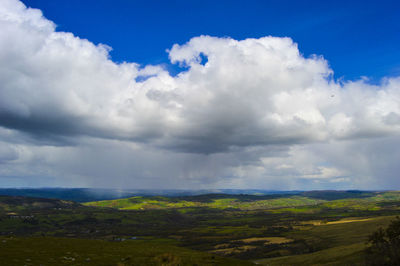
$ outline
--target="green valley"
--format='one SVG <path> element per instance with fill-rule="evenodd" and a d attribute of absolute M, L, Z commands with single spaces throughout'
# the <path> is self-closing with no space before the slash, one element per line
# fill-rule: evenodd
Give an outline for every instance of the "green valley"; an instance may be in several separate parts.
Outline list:
<path fill-rule="evenodd" d="M 185 196 L 136 196 L 128 198 L 82 203 L 64 200 L 8 196 L 0 196 L 0 221 L 1 243 L 0 256 L 11 265 L 18 265 L 22 262 L 27 265 L 61 265 L 65 264 L 76 265 L 249 265 L 253 264 L 272 265 L 351 265 L 365 265 L 364 253 L 369 235 L 379 228 L 387 226 L 400 212 L 400 192 L 311 191 L 289 194 L 255 195 L 210 194 Z M 24 247 L 17 252 L 16 246 Z"/>

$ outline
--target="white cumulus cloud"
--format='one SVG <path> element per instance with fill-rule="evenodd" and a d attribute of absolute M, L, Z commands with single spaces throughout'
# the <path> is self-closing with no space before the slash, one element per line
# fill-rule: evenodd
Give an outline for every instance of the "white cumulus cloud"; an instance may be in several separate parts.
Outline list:
<path fill-rule="evenodd" d="M 357 81 L 336 81 L 327 61 L 321 56 L 304 57 L 290 38 L 268 37 L 240 40 L 207 36 L 194 37 L 185 44 L 176 44 L 167 52 L 171 62 L 187 68 L 173 77 L 161 66 L 154 65 L 142 66 L 136 63 L 114 63 L 110 57 L 110 47 L 102 44 L 97 45 L 66 32 L 58 32 L 53 22 L 46 19 L 39 10 L 28 8 L 16 0 L 2 0 L 0 6 L 0 132 L 5 148 L 0 148 L 0 161 L 9 162 L 17 159 L 18 151 L 26 149 L 40 151 L 42 166 L 35 176 L 47 170 L 49 176 L 79 176 L 95 178 L 103 175 L 104 171 L 90 159 L 80 160 L 87 163 L 75 171 L 69 170 L 64 160 L 69 153 L 68 161 L 101 150 L 105 143 L 111 143 L 110 153 L 117 154 L 121 147 L 116 141 L 131 147 L 129 151 L 120 152 L 131 159 L 121 159 L 125 166 L 118 163 L 121 178 L 139 169 L 133 179 L 149 176 L 155 180 L 162 178 L 166 169 L 179 168 L 168 179 L 178 178 L 230 185 L 243 183 L 246 178 L 253 183 L 271 184 L 280 178 L 288 184 L 298 179 L 347 181 L 352 176 L 359 176 L 361 172 L 342 163 L 326 150 L 335 150 L 334 145 L 357 147 L 361 140 L 370 148 L 380 139 L 389 139 L 394 143 L 399 142 L 400 124 L 400 77 L 386 78 L 378 85 L 371 85 L 364 78 Z M 16 171 L 36 162 L 37 158 L 33 158 L 9 165 Z M 325 156 L 320 158 L 315 154 L 317 145 L 322 145 Z M 376 169 L 384 167 L 380 165 L 368 172 L 371 179 L 377 178 Z M 130 167 L 133 159 L 143 162 Z M 358 154 L 368 162 L 371 156 Z M 141 165 L 149 165 L 148 170 L 141 169 Z M 180 160 L 191 161 L 183 165 Z"/>

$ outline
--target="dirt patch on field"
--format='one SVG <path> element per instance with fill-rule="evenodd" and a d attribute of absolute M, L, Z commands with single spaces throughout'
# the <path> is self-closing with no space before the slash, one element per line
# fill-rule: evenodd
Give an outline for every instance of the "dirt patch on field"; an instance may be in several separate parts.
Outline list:
<path fill-rule="evenodd" d="M 249 238 L 245 239 L 237 240 L 238 242 L 249 243 L 264 241 L 265 241 L 264 245 L 275 244 L 282 244 L 289 243 L 294 241 L 293 239 L 289 239 L 284 237 L 252 237 L 254 238 Z"/>
<path fill-rule="evenodd" d="M 325 224 L 338 224 L 345 223 L 358 222 L 362 222 L 371 220 L 374 218 L 367 218 L 365 219 L 346 219 L 335 221 L 328 222 Z"/>
<path fill-rule="evenodd" d="M 229 248 L 230 244 L 225 243 L 223 244 L 219 244 L 214 246 L 214 247 L 216 250 L 219 249 L 224 249 Z"/>
<path fill-rule="evenodd" d="M 373 219 L 375 218 L 357 219 L 353 219 L 345 218 L 347 219 L 343 219 L 335 221 L 325 221 L 317 220 L 307 221 L 300 223 L 303 225 L 311 225 L 318 226 L 323 225 L 338 224 L 356 222 L 361 222 L 368 221 Z"/>
<path fill-rule="evenodd" d="M 242 246 L 230 248 L 217 249 L 210 252 L 217 254 L 223 255 L 227 255 L 239 253 L 245 252 L 253 249 L 258 248 L 255 246 L 247 245 L 243 245 L 245 246 Z"/>

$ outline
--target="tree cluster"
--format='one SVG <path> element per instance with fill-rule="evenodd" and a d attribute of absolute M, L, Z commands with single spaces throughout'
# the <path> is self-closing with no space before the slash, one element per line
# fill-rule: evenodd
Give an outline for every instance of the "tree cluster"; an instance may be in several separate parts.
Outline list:
<path fill-rule="evenodd" d="M 380 228 L 370 236 L 368 241 L 370 245 L 366 250 L 366 265 L 400 265 L 400 217 L 396 217 L 396 219 L 392 221 L 386 229 Z"/>

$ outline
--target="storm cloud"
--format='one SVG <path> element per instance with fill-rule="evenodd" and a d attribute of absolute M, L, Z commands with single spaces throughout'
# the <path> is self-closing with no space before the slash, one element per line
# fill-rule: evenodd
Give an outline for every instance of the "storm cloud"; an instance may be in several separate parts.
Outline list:
<path fill-rule="evenodd" d="M 55 184 L 66 186 L 127 186 L 139 188 L 156 186 L 185 187 L 259 187 L 281 189 L 341 187 L 371 188 L 380 184 L 386 189 L 392 181 L 399 187 L 400 181 L 395 181 L 395 173 L 399 170 L 391 153 L 400 140 L 400 77 L 383 78 L 379 85 L 370 85 L 365 77 L 355 81 L 335 80 L 328 62 L 321 56 L 304 57 L 290 38 L 267 37 L 239 40 L 207 36 L 194 37 L 185 44 L 175 44 L 167 51 L 171 64 L 178 64 L 184 68 L 177 76 L 171 75 L 163 66 L 113 62 L 109 54 L 111 48 L 103 44 L 96 45 L 71 33 L 56 31 L 56 25 L 44 17 L 40 10 L 28 8 L 17 0 L 3 0 L 0 4 L 0 154 L 0 165 L 4 166 L 0 173 L 11 184 L 32 184 L 45 185 L 51 180 Z"/>

